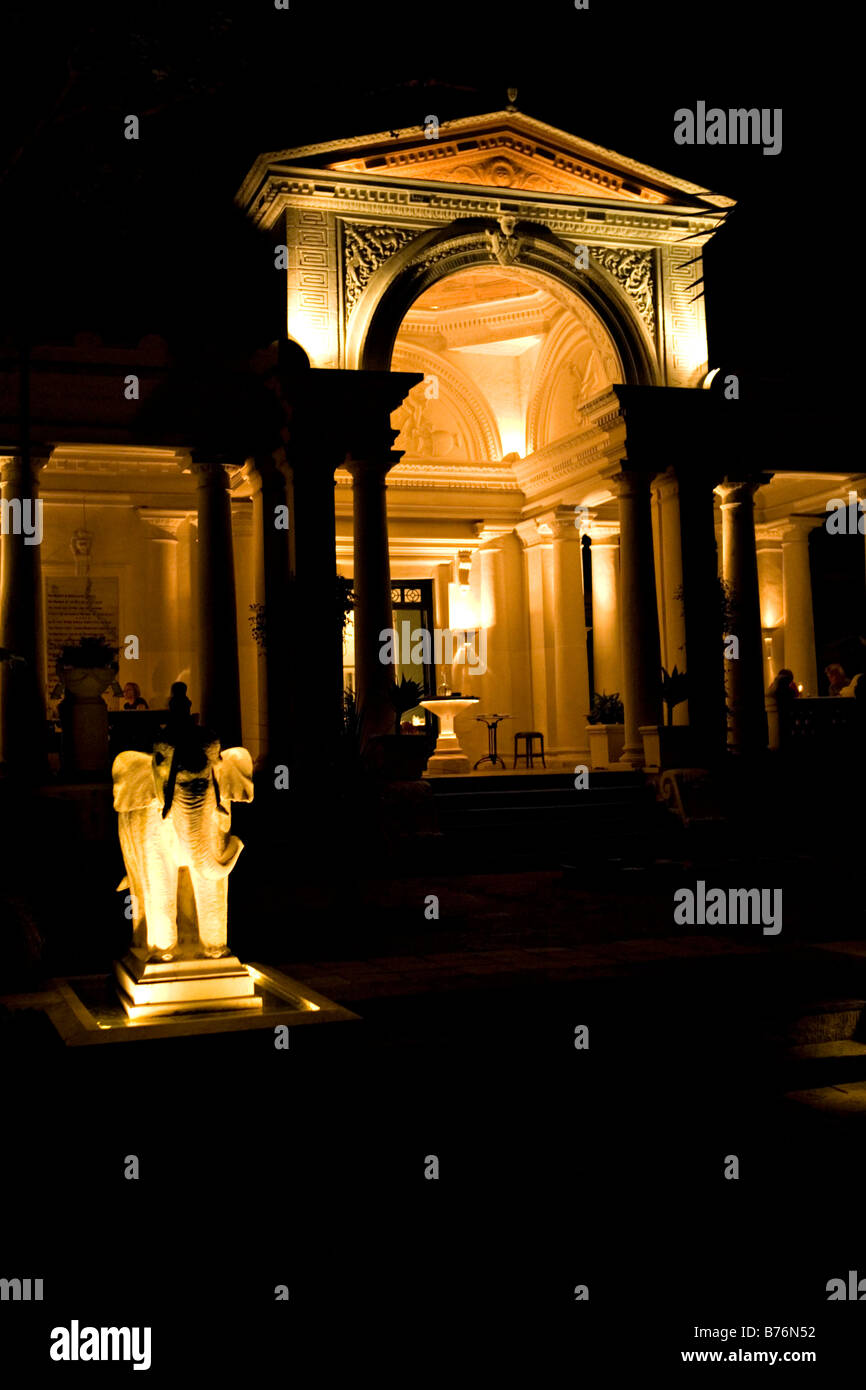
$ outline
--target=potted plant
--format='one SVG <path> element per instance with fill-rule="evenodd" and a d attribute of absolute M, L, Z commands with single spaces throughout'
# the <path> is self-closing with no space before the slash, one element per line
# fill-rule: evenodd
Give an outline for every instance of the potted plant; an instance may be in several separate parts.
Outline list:
<path fill-rule="evenodd" d="M 589 742 L 591 767 L 595 770 L 607 769 L 619 763 L 625 743 L 624 709 L 619 693 L 593 692 L 591 711 L 587 714 L 588 724 L 587 733 Z"/>
<path fill-rule="evenodd" d="M 695 760 L 692 753 L 693 737 L 688 724 L 673 726 L 673 709 L 688 699 L 688 679 L 685 672 L 679 672 L 675 664 L 670 673 L 662 666 L 662 700 L 666 715 L 665 726 L 647 726 L 640 729 L 644 747 L 645 767 L 650 771 L 664 768 L 691 766 Z"/>
<path fill-rule="evenodd" d="M 370 754 L 373 767 L 388 780 L 413 781 L 420 778 L 429 757 L 429 742 L 426 738 L 409 735 L 401 731 L 402 716 L 417 706 L 425 694 L 419 682 L 403 677 L 391 687 L 390 698 L 395 717 L 395 733 L 388 735 L 381 735 L 371 740 Z"/>
<path fill-rule="evenodd" d="M 117 649 L 108 645 L 104 636 L 82 638 L 78 643 L 65 646 L 56 660 L 55 668 L 59 684 L 65 693 L 59 709 L 63 733 L 62 746 L 62 763 L 65 771 L 75 773 L 102 773 L 107 771 L 109 761 L 108 712 L 101 694 L 110 687 L 115 695 L 123 693 L 116 679 L 118 670 Z"/>

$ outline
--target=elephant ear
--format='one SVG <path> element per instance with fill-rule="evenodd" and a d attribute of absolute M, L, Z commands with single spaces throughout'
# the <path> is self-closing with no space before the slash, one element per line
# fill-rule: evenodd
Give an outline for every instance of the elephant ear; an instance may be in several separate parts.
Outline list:
<path fill-rule="evenodd" d="M 253 800 L 252 759 L 249 751 L 241 747 L 222 750 L 221 759 L 215 763 L 215 772 L 218 782 L 221 800 L 232 801 L 249 801 Z"/>
<path fill-rule="evenodd" d="M 112 766 L 112 776 L 114 788 L 114 809 L 119 812 L 127 812 L 148 807 L 153 804 L 158 804 L 153 776 L 151 755 L 134 751 L 124 751 L 116 757 Z"/>

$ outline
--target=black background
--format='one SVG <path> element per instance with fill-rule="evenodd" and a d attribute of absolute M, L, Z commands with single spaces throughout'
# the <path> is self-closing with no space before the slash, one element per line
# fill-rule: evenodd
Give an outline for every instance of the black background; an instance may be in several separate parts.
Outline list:
<path fill-rule="evenodd" d="M 266 1038 L 225 1062 L 194 1051 L 182 1068 L 162 1054 L 58 1064 L 38 1037 L 5 1081 L 3 1274 L 44 1272 L 50 1304 L 2 1311 L 5 1347 L 45 1380 L 68 1380 L 74 1369 L 47 1361 L 48 1329 L 71 1320 L 153 1324 L 160 1348 L 152 1383 L 222 1383 L 235 1356 L 253 1383 L 286 1383 L 312 1354 L 320 1377 L 339 1364 L 412 1386 L 446 1349 L 452 1378 L 486 1381 L 519 1340 L 534 1347 L 533 1383 L 590 1373 L 593 1354 L 614 1384 L 624 1361 L 665 1376 L 692 1342 L 691 1325 L 818 1324 L 823 1369 L 857 1325 L 858 1305 L 826 1305 L 823 1282 L 854 1267 L 863 1247 L 853 1147 L 792 1154 L 765 1124 L 743 1133 L 741 1146 L 762 1173 L 757 1196 L 718 1178 L 718 1158 L 733 1142 L 722 1118 L 691 1120 L 702 1039 L 684 1035 L 690 1066 L 678 1073 L 670 1052 L 659 1059 L 658 1094 L 630 1089 L 629 1062 L 646 1044 L 632 1036 L 584 1091 L 569 1070 L 572 1009 L 543 1025 L 540 1010 L 502 1016 L 499 1048 L 437 1062 L 390 1054 L 317 1055 L 315 1030 L 285 1059 Z M 250 4 L 5 5 L 0 90 L 0 336 L 57 337 L 88 329 L 120 343 L 154 332 L 194 354 L 267 344 L 280 330 L 271 254 L 231 200 L 258 152 L 503 108 L 512 85 L 521 111 L 738 200 L 736 211 L 705 255 L 711 362 L 820 393 L 848 366 L 831 336 L 849 301 L 828 218 L 844 145 L 845 31 L 832 13 L 778 6 L 591 3 L 586 13 L 562 3 L 333 5 L 292 0 L 287 13 L 259 0 Z M 674 110 L 696 104 L 783 108 L 783 152 L 674 144 Z M 423 1181 L 417 1154 L 449 1153 L 440 1184 Z M 140 1153 L 145 1179 L 125 1184 L 119 1154 Z M 115 1384 L 126 1369 L 92 1366 L 82 1378 Z M 123 139 L 124 115 L 141 116 L 140 141 Z M 574 1304 L 571 1289 L 586 1277 L 592 1302 Z M 292 1287 L 289 1305 L 271 1302 L 277 1282 Z M 406 1331 L 416 1339 L 402 1359 L 395 1351 Z M 568 1339 L 564 1367 L 551 1329 Z"/>

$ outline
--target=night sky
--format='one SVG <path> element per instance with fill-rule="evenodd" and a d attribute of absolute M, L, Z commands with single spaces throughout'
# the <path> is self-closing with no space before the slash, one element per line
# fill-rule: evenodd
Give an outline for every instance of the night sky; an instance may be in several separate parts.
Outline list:
<path fill-rule="evenodd" d="M 154 332 L 193 352 L 242 349 L 272 340 L 281 331 L 271 252 L 233 206 L 233 195 L 257 153 L 295 144 L 407 125 L 505 107 L 507 87 L 516 85 L 520 110 L 739 200 L 740 204 L 706 257 L 710 361 L 765 378 L 796 377 L 802 365 L 791 352 L 818 306 L 791 291 L 802 277 L 803 249 L 796 236 L 803 184 L 817 177 L 822 126 L 815 116 L 814 89 L 798 77 L 798 54 L 817 59 L 817 40 L 781 7 L 727 7 L 706 15 L 704 30 L 686 6 L 591 3 L 584 13 L 565 0 L 508 8 L 491 4 L 347 6 L 292 0 L 289 11 L 277 11 L 271 0 L 212 6 L 186 2 L 106 7 L 8 5 L 0 26 L 5 69 L 0 91 L 0 229 L 4 266 L 0 337 L 26 331 L 31 340 L 88 330 L 122 343 Z M 720 106 L 783 107 L 783 152 L 766 157 L 759 147 L 679 147 L 673 140 L 674 110 L 701 101 Z M 123 139 L 123 117 L 133 112 L 142 118 L 139 142 Z"/>

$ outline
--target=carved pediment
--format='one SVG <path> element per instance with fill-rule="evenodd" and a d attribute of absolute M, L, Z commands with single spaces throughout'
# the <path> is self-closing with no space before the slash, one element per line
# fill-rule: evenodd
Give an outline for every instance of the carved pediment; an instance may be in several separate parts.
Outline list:
<path fill-rule="evenodd" d="M 437 138 L 426 138 L 424 126 L 298 148 L 262 157 L 344 173 L 382 175 L 403 180 L 420 180 L 558 194 L 628 203 L 684 206 L 696 200 L 729 207 L 732 201 L 705 189 L 578 138 L 512 109 L 448 122 L 434 128 Z"/>
<path fill-rule="evenodd" d="M 456 184 L 506 188 L 543 193 L 563 193 L 589 198 L 606 197 L 663 204 L 671 200 L 656 190 L 627 184 L 624 180 L 585 161 L 568 160 L 549 151 L 540 152 L 528 142 L 517 139 L 511 132 L 501 131 L 478 139 L 474 149 L 465 150 L 465 141 L 420 142 L 413 148 L 404 148 L 387 155 L 374 165 L 376 172 L 400 177 L 440 181 Z M 329 167 L 338 172 L 365 172 L 372 166 L 363 158 L 334 162 Z"/>

